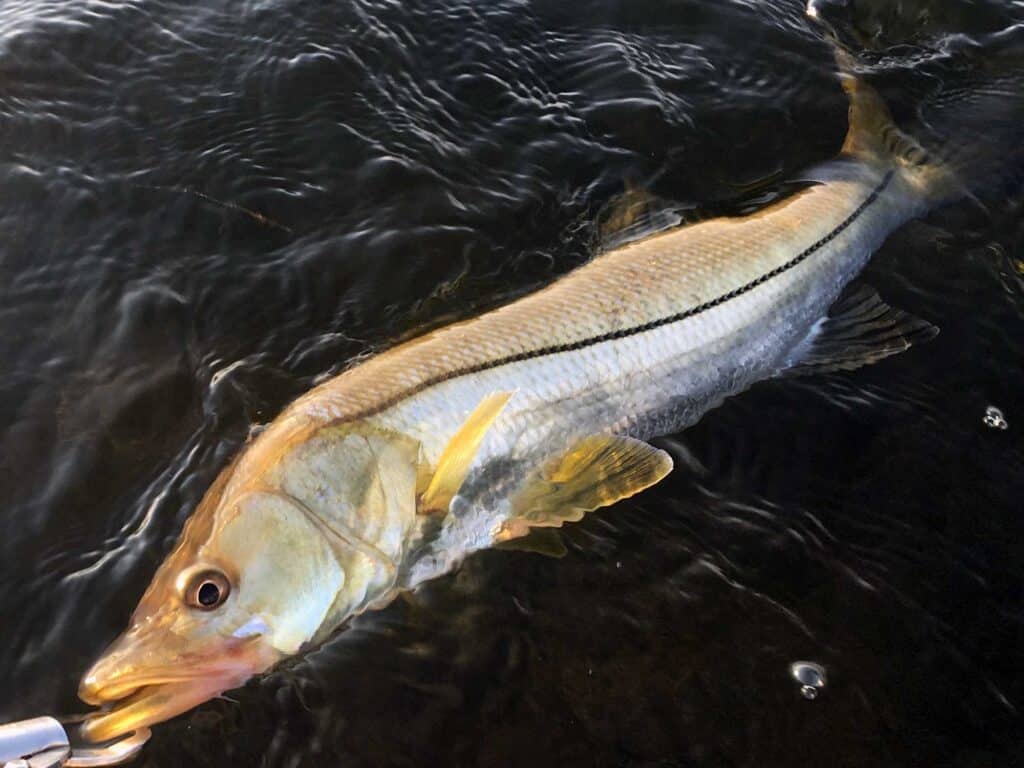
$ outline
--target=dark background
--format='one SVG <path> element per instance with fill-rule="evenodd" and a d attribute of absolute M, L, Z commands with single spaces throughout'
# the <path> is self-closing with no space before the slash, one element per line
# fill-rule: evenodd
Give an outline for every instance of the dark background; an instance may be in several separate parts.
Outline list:
<path fill-rule="evenodd" d="M 828 48 L 796 2 L 475 0 L 20 2 L 0 8 L 0 720 L 81 710 L 73 692 L 84 669 L 119 631 L 198 498 L 253 425 L 271 420 L 289 400 L 362 355 L 430 326 L 482 310 L 551 280 L 593 254 L 602 212 L 627 184 L 643 186 L 692 217 L 746 211 L 807 165 L 832 157 L 843 138 L 846 108 Z M 901 228 L 881 250 L 864 277 L 891 303 L 941 327 L 936 340 L 863 371 L 760 384 L 665 444 L 679 469 L 656 489 L 565 530 L 565 559 L 486 551 L 306 657 L 155 730 L 143 765 L 971 766 L 1024 765 L 1024 516 L 1024 372 L 1024 196 L 1012 177 L 998 174 L 968 199 Z M 863 67 L 903 119 L 922 121 L 921 103 L 950 107 L 942 92 L 964 95 L 1022 40 L 1008 3 L 908 0 L 835 10 L 845 32 L 864 48 Z M 804 701 L 787 667 L 800 658 L 825 665 L 829 682 L 815 701 Z M 982 424 L 989 404 L 1003 410 L 1009 430 Z M 987 133 L 976 109 L 971 130 Z"/>

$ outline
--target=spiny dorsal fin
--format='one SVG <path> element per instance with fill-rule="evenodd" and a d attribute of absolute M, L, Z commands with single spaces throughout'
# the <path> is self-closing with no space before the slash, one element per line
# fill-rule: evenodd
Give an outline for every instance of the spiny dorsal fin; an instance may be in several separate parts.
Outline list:
<path fill-rule="evenodd" d="M 447 510 L 451 501 L 465 480 L 473 460 L 486 433 L 512 396 L 513 392 L 497 392 L 485 397 L 470 415 L 445 447 L 427 487 L 420 497 L 419 512 L 423 514 Z"/>
<path fill-rule="evenodd" d="M 585 513 L 634 495 L 662 479 L 672 469 L 672 460 L 666 452 L 633 438 L 610 436 L 595 436 L 581 439 L 566 453 L 548 462 L 526 481 L 512 499 L 512 513 L 495 540 L 505 541 L 525 535 L 533 527 L 560 527 L 563 523 L 579 521 Z"/>
<path fill-rule="evenodd" d="M 785 373 L 791 375 L 855 369 L 909 349 L 913 344 L 929 340 L 938 333 L 938 328 L 928 322 L 885 304 L 873 289 L 861 285 L 834 305 L 829 316 L 817 324 L 791 357 L 792 365 Z"/>

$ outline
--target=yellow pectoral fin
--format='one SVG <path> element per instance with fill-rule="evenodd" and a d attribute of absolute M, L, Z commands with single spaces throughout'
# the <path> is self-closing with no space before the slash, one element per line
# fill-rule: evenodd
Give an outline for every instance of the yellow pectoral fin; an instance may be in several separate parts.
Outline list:
<path fill-rule="evenodd" d="M 506 541 L 524 535 L 533 527 L 560 527 L 563 523 L 579 521 L 585 513 L 629 497 L 658 482 L 671 470 L 673 464 L 668 454 L 645 443 L 628 437 L 596 436 L 580 440 L 567 453 L 550 461 L 525 483 L 512 499 L 513 514 L 496 537 L 496 541 Z"/>
<path fill-rule="evenodd" d="M 470 415 L 444 449 L 428 485 L 420 498 L 419 510 L 423 514 L 447 510 L 451 501 L 464 482 L 484 436 L 512 396 L 513 392 L 499 392 L 486 396 Z"/>

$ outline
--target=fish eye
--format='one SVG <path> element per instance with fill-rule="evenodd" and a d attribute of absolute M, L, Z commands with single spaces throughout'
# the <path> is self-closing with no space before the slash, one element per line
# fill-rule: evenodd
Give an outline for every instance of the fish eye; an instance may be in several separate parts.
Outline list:
<path fill-rule="evenodd" d="M 214 610 L 224 603 L 230 592 L 230 582 L 222 572 L 213 569 L 201 571 L 191 578 L 185 590 L 184 597 L 186 603 L 191 607 L 206 611 Z"/>

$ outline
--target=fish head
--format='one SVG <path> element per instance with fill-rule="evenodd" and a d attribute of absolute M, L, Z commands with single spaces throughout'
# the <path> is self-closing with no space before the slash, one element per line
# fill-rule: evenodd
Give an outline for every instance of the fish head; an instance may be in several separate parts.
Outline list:
<path fill-rule="evenodd" d="M 345 573 L 326 538 L 288 496 L 247 481 L 238 485 L 231 479 L 238 469 L 233 465 L 218 479 L 187 524 L 178 545 L 160 567 L 134 613 L 129 626 L 83 677 L 78 694 L 85 702 L 109 708 L 86 719 L 82 730 L 89 740 L 101 741 L 168 719 L 241 684 L 251 676 L 263 672 L 283 658 L 299 651 L 316 634 L 345 583 Z"/>

